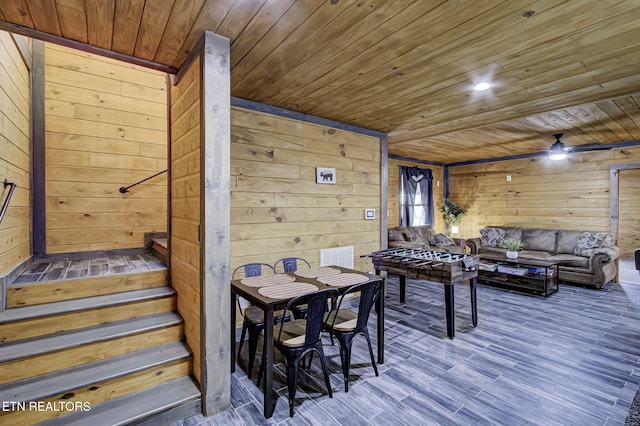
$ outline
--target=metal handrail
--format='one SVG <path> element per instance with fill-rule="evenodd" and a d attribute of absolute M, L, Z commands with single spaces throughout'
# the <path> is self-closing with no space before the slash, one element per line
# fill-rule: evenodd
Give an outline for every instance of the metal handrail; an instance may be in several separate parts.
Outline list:
<path fill-rule="evenodd" d="M 166 170 L 157 173 L 151 176 L 131 185 L 126 187 L 121 187 L 119 188 L 119 192 L 123 194 L 129 191 L 127 190 L 137 185 L 153 178 L 168 171 L 168 169 L 164 169 Z"/>
<path fill-rule="evenodd" d="M 5 177 L 4 182 L 4 188 L 6 189 L 7 185 L 11 187 L 7 196 L 0 211 L 0 223 L 4 217 L 5 214 L 9 204 L 11 198 L 16 186 L 17 186 L 15 183 L 9 182 Z"/>

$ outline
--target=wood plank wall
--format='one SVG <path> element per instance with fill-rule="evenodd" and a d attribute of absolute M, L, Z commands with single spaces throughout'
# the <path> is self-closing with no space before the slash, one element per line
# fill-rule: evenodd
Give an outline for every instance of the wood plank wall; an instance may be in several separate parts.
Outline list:
<path fill-rule="evenodd" d="M 25 65 L 9 33 L 0 31 L 0 183 L 6 179 L 17 184 L 7 211 L 0 227 L 0 277 L 7 274 L 30 256 L 30 111 L 29 71 Z M 10 190 L 0 185 L 0 207 Z"/>
<path fill-rule="evenodd" d="M 170 97 L 171 111 L 171 220 L 170 244 L 171 250 L 171 282 L 178 295 L 177 301 L 178 311 L 185 321 L 185 335 L 187 344 L 195 355 L 193 359 L 194 376 L 199 380 L 200 376 L 200 255 L 199 228 L 200 222 L 200 95 L 200 62 L 195 60 L 177 84 L 171 87 Z"/>
<path fill-rule="evenodd" d="M 380 248 L 380 214 L 373 220 L 364 220 L 364 208 L 380 209 L 381 179 L 380 139 L 373 137 L 300 121 L 234 107 L 231 112 L 231 258 L 232 268 L 248 262 L 264 262 L 272 264 L 279 258 L 293 256 L 306 258 L 314 267 L 320 265 L 320 249 L 354 245 L 355 268 L 365 271 L 371 270 L 370 259 L 358 257 Z M 316 184 L 316 167 L 336 168 L 336 184 Z"/>
<path fill-rule="evenodd" d="M 610 231 L 610 184 L 609 169 L 612 164 L 640 163 L 640 147 L 571 154 L 566 160 L 554 162 L 543 156 L 534 158 L 450 167 L 450 195 L 469 211 L 463 220 L 460 227 L 461 235 L 466 238 L 479 237 L 480 228 L 493 225 L 510 225 L 526 227 L 603 231 Z M 621 225 L 620 234 L 638 234 L 637 229 L 629 228 L 638 222 L 626 221 Z M 511 175 L 511 181 L 507 182 L 506 175 Z"/>
<path fill-rule="evenodd" d="M 127 186 L 167 168 L 167 120 L 166 77 L 164 73 L 47 43 L 45 52 L 46 164 L 46 237 L 47 253 L 74 252 L 139 247 L 144 247 L 144 232 L 166 232 L 167 179 L 164 174 L 131 189 L 129 193 L 122 194 L 117 190 L 122 186 Z"/>
<path fill-rule="evenodd" d="M 389 212 L 388 221 L 388 229 L 400 225 L 400 176 L 399 171 L 401 166 L 417 167 L 432 170 L 433 176 L 434 206 L 435 223 L 434 224 L 436 231 L 444 233 L 446 227 L 438 210 L 444 195 L 444 182 L 443 167 L 401 160 L 389 159 L 388 182 L 388 208 Z"/>

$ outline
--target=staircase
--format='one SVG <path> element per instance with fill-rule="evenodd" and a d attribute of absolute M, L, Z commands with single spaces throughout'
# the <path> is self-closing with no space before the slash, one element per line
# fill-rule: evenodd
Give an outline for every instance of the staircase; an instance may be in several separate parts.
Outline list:
<path fill-rule="evenodd" d="M 167 285 L 167 273 L 165 269 L 31 283 L 9 284 L 5 296 L 7 309 L 0 316 L 0 425 L 141 424 L 163 425 L 200 412 L 200 392 L 192 376 L 192 354 L 183 341 L 183 321 L 176 311 L 176 292 Z"/>

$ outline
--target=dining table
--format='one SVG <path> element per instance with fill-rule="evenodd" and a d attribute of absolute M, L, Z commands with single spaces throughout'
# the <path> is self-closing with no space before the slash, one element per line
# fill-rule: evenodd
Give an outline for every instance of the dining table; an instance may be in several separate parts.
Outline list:
<path fill-rule="evenodd" d="M 264 387 L 264 418 L 271 418 L 278 398 L 274 398 L 273 382 L 274 362 L 274 312 L 285 308 L 288 302 L 295 297 L 305 293 L 331 288 L 337 289 L 341 294 L 352 285 L 368 282 L 381 282 L 382 289 L 376 301 L 375 308 L 377 315 L 376 327 L 377 337 L 377 364 L 384 364 L 384 278 L 378 275 L 367 273 L 344 267 L 332 265 L 298 270 L 294 272 L 247 277 L 231 281 L 231 373 L 235 372 L 237 354 L 235 353 L 236 337 L 236 297 L 242 297 L 250 304 L 259 308 L 264 311 L 264 341 L 262 357 L 265 369 Z"/>

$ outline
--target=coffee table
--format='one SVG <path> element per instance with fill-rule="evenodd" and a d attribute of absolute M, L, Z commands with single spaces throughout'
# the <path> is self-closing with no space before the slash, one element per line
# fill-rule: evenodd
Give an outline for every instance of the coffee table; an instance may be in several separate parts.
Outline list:
<path fill-rule="evenodd" d="M 524 292 L 542 295 L 546 297 L 558 291 L 559 289 L 558 280 L 559 270 L 557 262 L 549 261 L 532 260 L 519 258 L 515 259 L 509 259 L 504 256 L 496 255 L 479 255 L 480 261 L 478 273 L 478 281 L 482 283 Z"/>

